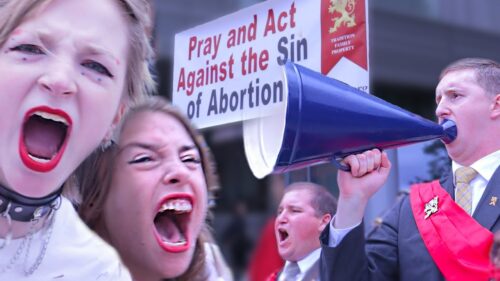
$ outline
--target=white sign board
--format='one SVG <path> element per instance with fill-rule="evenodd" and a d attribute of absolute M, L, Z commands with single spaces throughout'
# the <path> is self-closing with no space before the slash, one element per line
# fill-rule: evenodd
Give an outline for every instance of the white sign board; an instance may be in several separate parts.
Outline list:
<path fill-rule="evenodd" d="M 361 89 L 367 92 L 369 83 L 367 43 L 367 6 L 364 0 L 269 0 L 177 34 L 175 38 L 175 53 L 172 101 L 200 128 L 240 121 L 270 115 L 283 102 L 283 76 L 281 66 L 286 60 L 290 60 Z"/>

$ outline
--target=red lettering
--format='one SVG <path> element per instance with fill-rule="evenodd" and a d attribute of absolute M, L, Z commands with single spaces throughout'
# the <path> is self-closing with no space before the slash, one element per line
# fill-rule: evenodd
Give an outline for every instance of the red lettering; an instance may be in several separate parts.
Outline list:
<path fill-rule="evenodd" d="M 293 28 L 296 26 L 295 21 L 295 17 L 294 17 L 296 12 L 295 3 L 296 2 L 293 2 L 290 9 L 289 14 L 290 12 L 290 27 Z"/>
<path fill-rule="evenodd" d="M 268 65 L 269 55 L 269 54 L 267 50 L 264 50 L 260 53 L 259 58 L 259 69 L 262 70 L 266 70 Z"/>
<path fill-rule="evenodd" d="M 282 12 L 278 17 L 278 30 L 281 32 L 285 30 L 287 25 L 286 21 L 283 22 L 283 20 L 287 18 L 287 14 L 286 12 Z"/>
<path fill-rule="evenodd" d="M 191 60 L 192 55 L 192 51 L 194 51 L 196 47 L 197 43 L 197 38 L 196 36 L 192 36 L 189 40 L 189 49 L 188 54 L 189 52 L 188 59 Z"/>
<path fill-rule="evenodd" d="M 178 86 L 177 91 L 178 93 L 181 88 L 183 89 L 181 90 L 185 90 L 185 71 L 184 67 L 181 67 L 178 82 Z"/>
<path fill-rule="evenodd" d="M 272 32 L 273 35 L 276 31 L 275 26 L 274 11 L 271 9 L 268 10 L 268 15 L 267 19 L 264 33 L 264 37 L 266 37 L 268 32 Z"/>

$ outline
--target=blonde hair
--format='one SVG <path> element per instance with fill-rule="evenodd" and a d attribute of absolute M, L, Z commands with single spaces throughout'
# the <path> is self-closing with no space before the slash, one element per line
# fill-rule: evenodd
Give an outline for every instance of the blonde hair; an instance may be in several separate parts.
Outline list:
<path fill-rule="evenodd" d="M 75 174 L 79 184 L 80 191 L 82 195 L 82 201 L 79 207 L 79 213 L 81 218 L 86 222 L 88 226 L 101 235 L 96 227 L 103 218 L 102 214 L 105 202 L 110 190 L 112 178 L 112 172 L 114 168 L 116 155 L 118 151 L 118 145 L 114 144 L 105 151 L 98 150 L 93 153 L 77 170 Z M 200 153 L 202 167 L 209 195 L 208 200 L 213 200 L 213 194 L 218 188 L 218 178 L 212 155 L 203 137 L 190 123 L 187 118 L 163 98 L 158 96 L 153 96 L 143 100 L 129 109 L 122 120 L 121 125 L 118 129 L 117 140 L 120 141 L 120 134 L 127 125 L 129 121 L 139 114 L 145 112 L 157 112 L 165 114 L 174 118 L 184 127 L 194 142 Z M 186 272 L 171 280 L 206 280 L 206 266 L 205 259 L 204 244 L 208 242 L 213 242 L 210 229 L 207 222 L 204 222 L 199 235 L 196 240 L 195 251 L 191 262 Z M 211 216 L 211 212 L 207 211 L 207 221 Z"/>
<path fill-rule="evenodd" d="M 124 89 L 122 100 L 128 105 L 140 100 L 154 92 L 155 87 L 155 83 L 149 68 L 153 57 L 153 50 L 150 42 L 148 30 L 151 30 L 150 7 L 147 0 L 113 0 L 128 23 L 129 48 Z M 10 35 L 24 20 L 37 13 L 40 13 L 45 7 L 51 3 L 51 0 L 0 0 L 0 46 L 4 44 Z M 70 176 L 66 181 L 63 188 L 63 195 L 75 203 L 79 201 L 80 196 L 76 187 L 74 176 Z"/>
<path fill-rule="evenodd" d="M 149 68 L 153 57 L 153 51 L 147 30 L 151 30 L 150 7 L 147 0 L 114 0 L 121 9 L 128 23 L 129 39 L 129 53 L 127 66 L 126 83 L 125 88 L 129 101 L 135 101 L 146 95 L 152 93 L 155 88 L 155 84 Z M 49 4 L 51 0 L 0 0 L 0 46 L 4 44 L 11 32 L 27 18 L 32 15 L 40 11 Z"/>

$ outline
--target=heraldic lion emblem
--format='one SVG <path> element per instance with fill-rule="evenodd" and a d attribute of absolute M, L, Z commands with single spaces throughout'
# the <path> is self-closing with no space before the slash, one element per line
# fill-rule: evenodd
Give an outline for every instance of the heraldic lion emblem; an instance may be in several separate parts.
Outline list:
<path fill-rule="evenodd" d="M 334 26 L 329 29 L 329 34 L 336 32 L 339 27 L 344 24 L 348 27 L 353 27 L 356 25 L 354 12 L 355 10 L 356 0 L 330 0 L 330 4 L 328 8 L 328 12 L 333 15 L 332 21 L 334 22 Z M 341 15 L 335 16 L 336 13 Z"/>

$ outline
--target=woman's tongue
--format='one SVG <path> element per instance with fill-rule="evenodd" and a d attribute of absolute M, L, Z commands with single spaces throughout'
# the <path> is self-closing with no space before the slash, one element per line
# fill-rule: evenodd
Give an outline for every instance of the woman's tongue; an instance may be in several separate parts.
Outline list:
<path fill-rule="evenodd" d="M 39 158 L 50 160 L 57 152 L 61 144 L 64 139 L 64 131 L 49 122 L 44 122 L 37 119 L 33 119 L 25 125 L 24 132 L 24 139 L 25 145 L 29 153 L 30 154 Z"/>
<path fill-rule="evenodd" d="M 185 240 L 185 239 L 181 232 L 179 228 L 173 220 L 173 219 L 166 215 L 161 215 L 156 221 L 155 219 L 155 224 L 158 232 L 161 236 L 163 241 L 174 243 L 179 242 Z"/>

